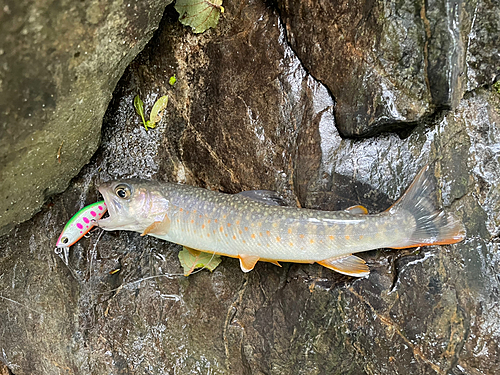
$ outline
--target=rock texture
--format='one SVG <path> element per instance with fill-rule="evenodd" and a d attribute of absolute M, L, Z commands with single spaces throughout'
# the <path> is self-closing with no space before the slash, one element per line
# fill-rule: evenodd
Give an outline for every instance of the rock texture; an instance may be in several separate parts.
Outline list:
<path fill-rule="evenodd" d="M 96 0 L 86 1 L 54 0 L 43 2 L 7 0 L 0 10 L 0 128 L 0 234 L 4 234 L 16 224 L 28 219 L 39 210 L 48 197 L 67 188 L 69 182 L 88 161 L 98 147 L 102 120 L 116 84 L 126 67 L 150 39 L 160 20 L 164 9 L 173 0 L 156 0 L 127 3 L 120 0 L 103 2 Z"/>
<path fill-rule="evenodd" d="M 217 28 L 196 36 L 176 22 L 175 9 L 168 7 L 157 34 L 124 73 L 106 113 L 100 148 L 63 194 L 53 197 L 41 212 L 0 239 L 0 358 L 14 374 L 296 374 L 495 374 L 500 372 L 498 293 L 500 213 L 500 92 L 489 85 L 491 79 L 465 76 L 471 89 L 454 107 L 451 93 L 465 89 L 456 81 L 449 81 L 449 109 L 423 121 L 424 115 L 415 115 L 415 127 L 403 138 L 372 122 L 369 132 L 374 136 L 361 139 L 343 138 L 335 125 L 342 97 L 332 97 L 324 77 L 320 81 L 299 57 L 297 39 L 289 44 L 290 14 L 280 18 L 288 3 L 275 9 L 261 1 L 224 3 L 226 10 Z M 243 274 L 236 259 L 225 258 L 213 274 L 205 270 L 184 278 L 177 257 L 180 246 L 130 232 L 94 232 L 71 248 L 69 268 L 52 251 L 63 225 L 78 209 L 98 199 L 96 186 L 102 181 L 129 176 L 181 182 L 232 193 L 254 188 L 278 190 L 290 204 L 333 211 L 362 203 L 372 212 L 382 211 L 397 200 L 424 163 L 432 163 L 437 183 L 437 199 L 465 223 L 468 236 L 461 244 L 395 251 L 381 250 L 361 254 L 372 270 L 368 279 L 352 279 L 316 265 L 259 263 L 251 273 Z M 169 94 L 169 105 L 157 129 L 145 131 L 131 104 L 138 93 L 144 101 L 147 114 L 158 96 Z M 490 49 L 494 31 L 481 29 L 475 20 L 471 27 Z M 498 66 L 489 66 L 485 55 L 480 72 L 491 78 Z M 415 102 L 399 90 L 396 97 L 410 109 Z M 304 41 L 306 50 L 322 31 L 319 27 Z M 421 19 L 421 8 L 407 10 L 407 18 Z M 365 106 L 373 105 L 361 88 L 357 99 Z M 492 4 L 480 1 L 475 10 L 495 8 Z M 172 88 L 167 82 L 174 73 L 178 81 Z M 471 65 L 473 56 L 470 48 L 465 62 Z M 332 51 L 324 49 L 326 62 Z"/>
<path fill-rule="evenodd" d="M 469 42 L 467 50 L 467 75 L 468 79 L 467 86 L 468 90 L 491 84 L 498 80 L 500 73 L 500 14 L 498 11 L 498 4 L 493 1 L 479 1 L 476 6 L 473 16 L 473 22 L 471 31 L 469 35 Z"/>

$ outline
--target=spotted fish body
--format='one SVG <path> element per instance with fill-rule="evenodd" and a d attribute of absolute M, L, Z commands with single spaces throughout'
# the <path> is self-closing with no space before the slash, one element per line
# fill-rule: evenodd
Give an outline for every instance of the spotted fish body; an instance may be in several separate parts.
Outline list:
<path fill-rule="evenodd" d="M 56 248 L 64 248 L 72 246 L 75 243 L 91 230 L 96 224 L 97 220 L 103 216 L 107 208 L 104 201 L 100 201 L 87 206 L 78 211 L 66 224 L 57 241 Z"/>
<path fill-rule="evenodd" d="M 105 230 L 125 229 L 150 235 L 194 249 L 239 258 L 242 271 L 251 271 L 258 260 L 276 263 L 280 261 L 318 263 L 342 273 L 357 276 L 366 276 L 370 272 L 364 261 L 351 254 L 379 248 L 404 248 L 424 245 L 456 243 L 466 237 L 462 224 L 449 215 L 435 208 L 428 196 L 433 191 L 427 167 L 419 173 L 412 185 L 401 199 L 385 212 L 372 215 L 365 214 L 359 209 L 344 211 L 322 211 L 279 206 L 262 191 L 254 191 L 231 195 L 185 185 L 136 180 L 115 181 L 104 184 L 100 189 L 108 206 L 110 217 L 97 222 Z"/>

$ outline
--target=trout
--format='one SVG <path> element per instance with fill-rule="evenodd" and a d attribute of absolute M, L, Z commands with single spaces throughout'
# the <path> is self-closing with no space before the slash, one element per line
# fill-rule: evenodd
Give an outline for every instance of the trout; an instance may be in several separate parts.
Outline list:
<path fill-rule="evenodd" d="M 368 214 L 363 206 L 355 206 L 343 211 L 324 211 L 281 206 L 278 194 L 263 190 L 246 191 L 236 194 L 227 194 L 187 185 L 141 180 L 123 180 L 104 183 L 99 189 L 108 208 L 109 217 L 98 220 L 98 226 L 106 230 L 130 230 L 179 244 L 190 249 L 238 258 L 243 272 L 250 272 L 258 261 L 270 262 L 279 266 L 279 262 L 317 263 L 335 271 L 351 276 L 364 277 L 369 274 L 369 269 L 364 260 L 352 254 L 380 248 L 398 249 L 432 245 L 443 245 L 456 243 L 465 239 L 465 230 L 462 223 L 436 206 L 431 198 L 435 188 L 429 172 L 429 165 L 420 171 L 411 185 L 399 200 L 385 211 L 377 214 Z"/>

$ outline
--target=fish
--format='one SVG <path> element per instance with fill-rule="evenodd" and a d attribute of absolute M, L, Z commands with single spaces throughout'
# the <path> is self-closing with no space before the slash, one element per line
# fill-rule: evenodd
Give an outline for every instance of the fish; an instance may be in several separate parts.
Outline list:
<path fill-rule="evenodd" d="M 56 252 L 59 256 L 62 251 L 64 251 L 64 260 L 67 265 L 68 263 L 68 249 L 85 235 L 97 224 L 97 220 L 103 216 L 107 210 L 107 207 L 105 201 L 100 201 L 84 207 L 80 210 L 67 222 L 56 243 Z"/>
<path fill-rule="evenodd" d="M 260 260 L 280 266 L 280 262 L 316 263 L 340 273 L 357 277 L 367 277 L 370 271 L 365 261 L 353 254 L 381 248 L 401 249 L 424 246 L 453 244 L 462 241 L 466 235 L 464 225 L 452 215 L 437 207 L 432 198 L 436 190 L 428 164 L 419 172 L 406 192 L 388 210 L 371 215 L 363 206 L 355 206 L 343 211 L 325 211 L 283 206 L 277 193 L 263 190 L 254 190 L 233 194 L 229 194 L 181 184 L 134 179 L 107 182 L 98 187 L 108 208 L 109 217 L 98 220 L 98 226 L 105 230 L 129 230 L 152 236 L 181 245 L 189 249 L 238 258 L 243 272 L 250 272 Z"/>

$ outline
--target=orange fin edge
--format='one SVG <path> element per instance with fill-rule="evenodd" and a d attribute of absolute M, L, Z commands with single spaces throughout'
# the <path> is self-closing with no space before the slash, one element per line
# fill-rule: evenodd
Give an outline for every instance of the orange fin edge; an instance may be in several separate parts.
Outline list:
<path fill-rule="evenodd" d="M 465 237 L 466 236 L 462 236 L 458 237 L 454 237 L 450 239 L 446 239 L 441 241 L 429 243 L 420 243 L 412 244 L 407 246 L 399 247 L 390 247 L 390 249 L 405 249 L 419 247 L 424 246 L 445 245 L 454 244 L 462 241 Z"/>
<path fill-rule="evenodd" d="M 345 211 L 353 215 L 367 215 L 368 213 L 368 211 L 364 206 L 360 205 L 354 205 L 356 206 L 352 206 L 344 210 Z"/>

